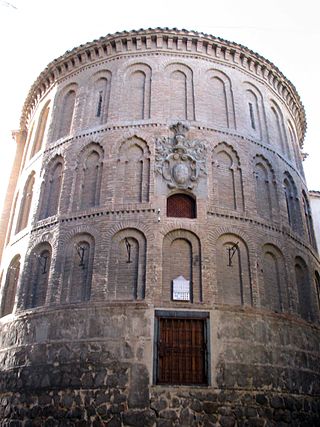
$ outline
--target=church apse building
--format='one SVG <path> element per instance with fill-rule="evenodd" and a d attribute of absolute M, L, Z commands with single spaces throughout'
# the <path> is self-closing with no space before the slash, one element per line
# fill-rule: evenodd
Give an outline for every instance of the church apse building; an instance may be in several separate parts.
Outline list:
<path fill-rule="evenodd" d="M 320 267 L 300 152 L 306 127 L 304 110 L 295 88 L 271 62 L 241 45 L 201 33 L 159 28 L 112 34 L 76 48 L 50 63 L 33 85 L 24 104 L 20 130 L 15 133 L 17 151 L 1 222 L 0 317 L 0 426 L 212 427 L 320 426 Z"/>

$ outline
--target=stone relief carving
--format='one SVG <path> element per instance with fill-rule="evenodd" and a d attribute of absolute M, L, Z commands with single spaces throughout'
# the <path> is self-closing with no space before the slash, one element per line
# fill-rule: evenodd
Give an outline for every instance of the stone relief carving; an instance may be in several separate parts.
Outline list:
<path fill-rule="evenodd" d="M 156 151 L 155 164 L 156 172 L 161 175 L 167 182 L 168 188 L 191 189 L 196 185 L 199 176 L 206 174 L 205 154 L 206 148 L 204 141 L 186 139 L 186 134 L 190 129 L 180 122 L 174 125 L 171 128 L 175 134 L 173 138 L 169 137 L 156 138 Z"/>

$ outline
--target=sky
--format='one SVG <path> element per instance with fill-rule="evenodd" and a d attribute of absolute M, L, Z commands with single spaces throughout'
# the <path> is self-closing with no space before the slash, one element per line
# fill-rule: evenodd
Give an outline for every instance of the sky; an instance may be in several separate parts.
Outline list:
<path fill-rule="evenodd" d="M 244 45 L 274 63 L 295 86 L 305 108 L 307 120 L 307 130 L 303 151 L 309 155 L 304 163 L 308 189 L 320 191 L 320 109 L 319 105 L 320 93 L 320 86 L 318 81 L 320 77 L 320 32 L 318 0 L 268 0 L 267 2 L 255 0 L 199 0 L 195 1 L 181 0 L 124 0 L 120 1 L 96 0 L 0 0 L 0 35 L 1 57 L 0 80 L 0 159 L 0 210 L 1 208 L 15 149 L 15 143 L 11 136 L 11 130 L 18 130 L 22 106 L 31 86 L 43 69 L 54 59 L 75 47 L 106 35 L 121 31 L 144 28 L 165 27 L 192 30 L 214 35 Z"/>

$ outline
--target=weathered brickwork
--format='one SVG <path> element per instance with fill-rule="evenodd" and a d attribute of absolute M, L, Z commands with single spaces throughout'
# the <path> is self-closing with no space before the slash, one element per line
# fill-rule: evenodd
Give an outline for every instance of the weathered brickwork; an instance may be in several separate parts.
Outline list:
<path fill-rule="evenodd" d="M 244 47 L 209 36 L 185 31 L 155 29 L 107 36 L 71 51 L 49 65 L 32 87 L 23 110 L 16 157 L 0 231 L 4 248 L 1 267 L 0 372 L 0 426 L 218 426 L 317 426 L 320 422 L 320 313 L 319 264 L 300 152 L 305 130 L 304 110 L 295 89 L 273 64 Z"/>

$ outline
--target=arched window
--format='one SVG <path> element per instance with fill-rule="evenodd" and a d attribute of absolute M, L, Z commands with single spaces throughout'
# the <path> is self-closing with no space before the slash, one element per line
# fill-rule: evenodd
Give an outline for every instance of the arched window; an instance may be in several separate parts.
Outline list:
<path fill-rule="evenodd" d="M 308 239 L 310 243 L 315 249 L 317 248 L 316 243 L 313 226 L 312 217 L 310 206 L 308 199 L 305 192 L 303 191 L 302 190 L 303 210 L 304 210 L 305 224 L 307 232 Z"/>
<path fill-rule="evenodd" d="M 109 258 L 108 279 L 108 298 L 115 300 L 139 300 L 144 299 L 145 295 L 146 256 L 146 240 L 144 235 L 139 231 L 135 229 L 124 229 L 115 234 L 112 239 Z"/>
<path fill-rule="evenodd" d="M 73 204 L 75 209 L 85 209 L 98 206 L 100 202 L 100 195 L 102 174 L 103 162 L 103 150 L 100 145 L 93 143 L 87 146 L 79 156 L 79 161 L 76 172 L 75 193 Z"/>
<path fill-rule="evenodd" d="M 62 157 L 58 156 L 52 162 L 45 180 L 44 184 L 42 188 L 41 203 L 40 219 L 43 219 L 58 213 L 61 191 L 62 184 L 63 168 L 63 161 Z"/>
<path fill-rule="evenodd" d="M 187 77 L 182 71 L 177 70 L 172 72 L 170 76 L 170 117 L 173 119 L 178 119 L 187 120 L 187 107 L 186 103 L 187 103 L 186 83 Z"/>
<path fill-rule="evenodd" d="M 24 229 L 28 224 L 30 211 L 32 202 L 34 182 L 35 182 L 34 173 L 33 171 L 29 176 L 24 187 L 21 200 L 20 205 L 19 213 L 16 228 L 16 233 L 17 233 Z"/>
<path fill-rule="evenodd" d="M 211 111 L 211 121 L 216 125 L 224 127 L 229 127 L 228 107 L 227 103 L 226 90 L 224 81 L 219 78 L 215 76 L 210 78 L 209 83 L 209 87 L 208 94 L 210 97 L 210 103 L 208 107 L 208 111 Z"/>
<path fill-rule="evenodd" d="M 256 136 L 260 139 L 262 134 L 261 132 L 260 113 L 259 109 L 258 100 L 256 96 L 253 91 L 249 90 L 246 91 L 247 99 L 247 113 L 249 124 L 250 134 Z"/>
<path fill-rule="evenodd" d="M 265 251 L 263 258 L 263 268 L 265 287 L 265 302 L 268 307 L 276 311 L 281 311 L 282 301 L 280 289 L 279 268 L 278 261 L 275 255 L 270 251 Z"/>
<path fill-rule="evenodd" d="M 302 234 L 302 224 L 300 208 L 299 200 L 297 194 L 297 189 L 293 180 L 293 179 L 289 173 L 285 172 L 284 185 L 283 183 L 288 220 L 289 224 L 296 233 Z"/>
<path fill-rule="evenodd" d="M 20 257 L 18 254 L 11 262 L 8 268 L 2 297 L 1 312 L 1 316 L 4 316 L 13 312 L 16 294 L 20 271 Z"/>
<path fill-rule="evenodd" d="M 202 108 L 204 109 L 206 118 L 210 125 L 227 128 L 235 128 L 235 120 L 234 103 L 231 82 L 228 76 L 219 70 L 213 69 L 209 69 L 206 73 L 206 84 L 204 85 L 203 99 Z"/>
<path fill-rule="evenodd" d="M 144 119 L 144 114 L 145 94 L 146 76 L 144 72 L 140 71 L 136 71 L 130 75 L 130 94 L 131 98 L 130 105 L 131 112 L 130 113 L 130 117 L 134 120 Z"/>
<path fill-rule="evenodd" d="M 102 124 L 107 122 L 108 112 L 110 93 L 110 85 L 111 75 L 109 72 L 105 72 L 105 77 L 101 77 L 96 80 L 94 84 L 95 109 L 94 114 L 94 121 L 98 124 Z"/>
<path fill-rule="evenodd" d="M 121 203 L 134 203 L 149 202 L 150 169 L 150 153 L 147 144 L 139 138 L 133 137 L 123 143 L 120 148 L 117 169 L 117 184 L 116 199 Z"/>
<path fill-rule="evenodd" d="M 246 81 L 244 84 L 244 103 L 243 107 L 245 115 L 246 123 L 246 128 L 249 134 L 256 139 L 260 140 L 263 138 L 266 142 L 270 142 L 268 140 L 266 125 L 266 119 L 264 101 L 262 94 L 256 86 L 251 83 Z"/>
<path fill-rule="evenodd" d="M 261 269 L 263 277 L 264 288 L 262 294 L 262 299 L 261 304 L 269 309 L 280 313 L 281 311 L 289 308 L 288 297 L 287 281 L 285 278 L 285 265 L 283 256 L 279 249 L 269 243 L 263 247 L 262 265 Z"/>
<path fill-rule="evenodd" d="M 27 291 L 25 297 L 25 304 L 26 308 L 33 308 L 45 305 L 46 299 L 48 286 L 49 276 L 51 261 L 51 256 L 52 252 L 51 247 L 48 243 L 42 243 L 36 247 L 33 251 L 30 256 L 29 262 L 30 274 L 28 281 Z"/>
<path fill-rule="evenodd" d="M 69 134 L 71 130 L 72 123 L 74 114 L 74 110 L 76 97 L 76 93 L 75 90 L 69 90 L 64 97 L 62 101 L 62 107 L 61 112 L 60 125 L 58 137 L 60 138 Z"/>
<path fill-rule="evenodd" d="M 284 125 L 282 112 L 278 106 L 274 101 L 271 101 L 271 133 L 273 140 L 274 146 L 279 147 L 282 153 L 289 159 L 291 159 L 291 153 L 289 147 Z"/>
<path fill-rule="evenodd" d="M 253 301 L 249 259 L 249 255 L 247 247 L 240 237 L 230 234 L 224 234 L 218 240 L 216 257 L 217 272 L 218 302 L 226 304 L 239 305 L 252 305 Z"/>
<path fill-rule="evenodd" d="M 125 90 L 123 94 L 124 118 L 128 120 L 145 120 L 150 118 L 151 92 L 152 69 L 146 64 L 138 63 L 130 66 L 126 71 L 124 77 L 124 88 Z"/>
<path fill-rule="evenodd" d="M 268 219 L 272 219 L 272 210 L 270 189 L 267 170 L 261 163 L 257 163 L 255 167 L 256 185 L 256 190 L 257 210 L 260 215 Z"/>
<path fill-rule="evenodd" d="M 213 182 L 213 196 L 214 204 L 219 207 L 234 210 L 244 210 L 244 200 L 242 178 L 242 174 L 239 159 L 237 153 L 228 145 L 224 143 L 220 143 L 215 148 L 213 152 L 212 172 Z"/>
<path fill-rule="evenodd" d="M 41 148 L 46 128 L 47 121 L 49 113 L 49 103 L 47 103 L 41 112 L 39 119 L 34 141 L 32 149 L 30 154 L 30 158 L 32 158 Z"/>
<path fill-rule="evenodd" d="M 284 182 L 284 191 L 286 204 L 287 214 L 289 225 L 293 225 L 294 209 L 294 205 L 292 201 L 293 196 L 292 193 L 292 189 L 290 183 L 291 182 L 287 179 L 285 179 Z"/>
<path fill-rule="evenodd" d="M 261 156 L 257 155 L 254 160 L 255 164 L 254 172 L 256 180 L 255 179 L 256 189 L 256 205 L 258 214 L 265 219 L 270 220 L 273 218 L 273 211 L 276 211 L 277 205 L 277 195 L 275 185 L 275 179 L 274 174 L 268 161 Z"/>
<path fill-rule="evenodd" d="M 195 115 L 194 110 L 194 100 L 193 77 L 193 73 L 191 69 L 183 64 L 170 64 L 166 69 L 168 77 L 168 88 L 169 92 L 168 101 L 168 117 L 173 120 L 194 120 Z"/>
<path fill-rule="evenodd" d="M 93 269 L 94 253 L 95 249 L 94 240 L 91 235 L 84 233 L 75 236 L 68 245 L 66 251 L 64 264 L 63 268 L 64 272 L 63 281 L 63 286 L 61 294 L 61 302 L 66 303 L 84 302 L 90 300 L 91 294 L 91 286 Z"/>
<path fill-rule="evenodd" d="M 167 216 L 170 217 L 194 218 L 196 218 L 196 206 L 195 199 L 190 196 L 186 194 L 174 194 L 167 198 Z"/>
<path fill-rule="evenodd" d="M 311 292 L 309 275 L 307 266 L 304 260 L 300 257 L 295 257 L 295 273 L 296 283 L 298 294 L 299 303 L 298 306 L 298 311 L 302 318 L 308 320 L 312 320 Z"/>

